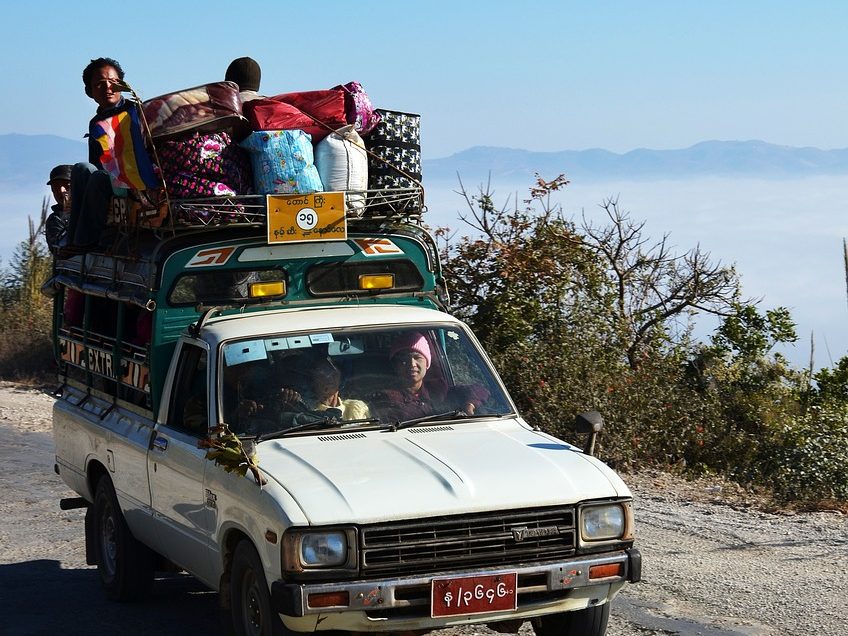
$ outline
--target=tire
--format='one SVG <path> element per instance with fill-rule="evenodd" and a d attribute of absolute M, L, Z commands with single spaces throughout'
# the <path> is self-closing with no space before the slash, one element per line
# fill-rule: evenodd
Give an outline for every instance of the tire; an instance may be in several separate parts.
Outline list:
<path fill-rule="evenodd" d="M 114 488 L 109 478 L 103 476 L 97 484 L 94 505 L 94 554 L 97 568 L 108 599 L 119 601 L 129 601 L 143 599 L 150 591 L 154 576 L 154 555 L 151 550 L 136 540 L 132 535 L 121 512 Z"/>
<path fill-rule="evenodd" d="M 278 614 L 273 611 L 263 568 L 257 552 L 249 541 L 243 539 L 237 546 L 234 554 L 230 585 L 230 604 L 232 616 L 233 632 L 236 636 L 283 636 L 287 633 Z"/>
<path fill-rule="evenodd" d="M 607 602 L 601 605 L 594 605 L 582 610 L 544 616 L 532 620 L 532 625 L 536 636 L 605 636 L 609 616 L 610 604 Z"/>

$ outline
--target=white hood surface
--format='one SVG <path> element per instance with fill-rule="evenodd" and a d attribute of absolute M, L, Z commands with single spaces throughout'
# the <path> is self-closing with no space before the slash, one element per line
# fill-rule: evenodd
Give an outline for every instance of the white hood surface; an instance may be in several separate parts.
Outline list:
<path fill-rule="evenodd" d="M 279 482 L 299 504 L 311 524 L 319 525 L 350 522 L 353 518 L 360 523 L 575 503 L 589 499 L 631 495 L 624 484 L 613 472 L 596 459 L 586 456 L 578 449 L 510 420 L 461 422 L 413 427 L 396 431 L 360 431 L 286 438 L 263 442 L 257 447 L 260 468 L 271 478 Z"/>

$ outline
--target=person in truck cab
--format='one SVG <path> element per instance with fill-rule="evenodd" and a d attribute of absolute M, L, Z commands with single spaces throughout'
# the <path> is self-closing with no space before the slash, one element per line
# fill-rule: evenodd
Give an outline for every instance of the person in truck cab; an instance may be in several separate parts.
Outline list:
<path fill-rule="evenodd" d="M 427 377 L 433 362 L 431 347 L 426 337 L 419 332 L 412 331 L 401 335 L 394 342 L 389 353 L 390 363 L 397 379 L 394 387 L 377 392 L 373 397 L 373 406 L 383 419 L 403 421 L 454 410 L 471 416 L 490 395 L 484 387 L 474 385 L 449 387 L 441 377 Z"/>
<path fill-rule="evenodd" d="M 329 416 L 344 421 L 369 419 L 372 415 L 368 406 L 363 400 L 340 397 L 342 373 L 331 359 L 323 356 L 301 355 L 294 354 L 282 357 L 273 364 L 277 369 L 271 370 L 264 361 L 227 366 L 224 373 L 223 400 L 227 421 L 233 424 L 234 430 L 246 431 L 262 425 L 260 420 L 275 422 L 283 426 L 296 425 L 297 415 L 306 414 Z"/>
<path fill-rule="evenodd" d="M 366 419 L 371 417 L 370 409 L 364 401 L 353 399 L 344 399 L 340 397 L 341 372 L 329 358 L 324 358 L 317 361 L 310 371 L 310 376 L 315 405 L 314 410 L 334 415 L 341 420 L 353 420 Z"/>
<path fill-rule="evenodd" d="M 264 400 L 260 399 L 260 392 L 256 386 L 261 383 L 262 372 L 260 363 L 243 363 L 227 366 L 224 371 L 221 396 L 226 420 L 236 430 L 244 430 L 253 418 L 260 415 L 265 408 Z"/>

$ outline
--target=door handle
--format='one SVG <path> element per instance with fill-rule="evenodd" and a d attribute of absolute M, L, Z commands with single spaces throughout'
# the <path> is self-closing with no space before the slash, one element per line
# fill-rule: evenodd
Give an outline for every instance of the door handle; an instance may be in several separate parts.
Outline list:
<path fill-rule="evenodd" d="M 168 442 L 167 438 L 156 436 L 153 441 L 153 450 L 158 450 L 163 452 L 167 450 Z"/>

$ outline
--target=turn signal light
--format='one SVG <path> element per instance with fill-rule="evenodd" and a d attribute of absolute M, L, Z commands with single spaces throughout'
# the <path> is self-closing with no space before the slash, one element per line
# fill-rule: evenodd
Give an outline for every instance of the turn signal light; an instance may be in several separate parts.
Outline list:
<path fill-rule="evenodd" d="M 340 591 L 338 592 L 314 593 L 308 595 L 308 606 L 311 608 L 336 607 L 345 607 L 349 606 L 349 591 Z"/>
<path fill-rule="evenodd" d="M 394 287 L 394 274 L 363 274 L 359 276 L 359 289 L 366 290 L 390 289 Z"/>
<path fill-rule="evenodd" d="M 263 297 L 274 297 L 286 295 L 286 285 L 284 281 L 274 281 L 272 282 L 265 282 L 251 283 L 249 286 L 249 293 L 250 297 L 258 298 Z"/>
<path fill-rule="evenodd" d="M 613 564 L 608 564 L 592 566 L 589 569 L 589 580 L 596 579 L 621 576 L 623 575 L 623 563 L 611 563 Z"/>

